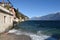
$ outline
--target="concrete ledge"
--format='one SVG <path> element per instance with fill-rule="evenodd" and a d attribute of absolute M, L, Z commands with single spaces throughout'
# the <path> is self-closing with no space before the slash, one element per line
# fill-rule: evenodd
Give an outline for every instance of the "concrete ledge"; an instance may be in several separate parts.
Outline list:
<path fill-rule="evenodd" d="M 6 9 L 0 6 L 0 10 L 4 11 L 5 12 L 13 15 L 13 13 Z"/>

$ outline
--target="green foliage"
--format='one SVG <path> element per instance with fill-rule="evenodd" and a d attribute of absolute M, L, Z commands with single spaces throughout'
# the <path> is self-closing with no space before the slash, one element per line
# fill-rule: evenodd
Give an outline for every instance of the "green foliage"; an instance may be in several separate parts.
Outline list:
<path fill-rule="evenodd" d="M 9 10 L 10 6 L 8 5 L 6 5 L 5 8 Z"/>
<path fill-rule="evenodd" d="M 18 10 L 14 9 L 16 13 L 16 17 L 19 18 L 20 17 L 19 12 Z"/>
<path fill-rule="evenodd" d="M 24 18 L 26 16 L 20 12 L 19 11 L 15 9 L 16 15 L 17 18 L 21 18 L 20 17 Z"/>
<path fill-rule="evenodd" d="M 15 9 L 17 19 L 18 17 L 19 19 L 19 14 L 18 10 Z"/>

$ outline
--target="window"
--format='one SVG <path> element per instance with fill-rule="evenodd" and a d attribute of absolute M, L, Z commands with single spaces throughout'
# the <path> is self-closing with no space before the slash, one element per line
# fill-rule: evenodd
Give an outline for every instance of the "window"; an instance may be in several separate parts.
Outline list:
<path fill-rule="evenodd" d="M 4 16 L 4 23 L 6 23 L 6 16 Z"/>

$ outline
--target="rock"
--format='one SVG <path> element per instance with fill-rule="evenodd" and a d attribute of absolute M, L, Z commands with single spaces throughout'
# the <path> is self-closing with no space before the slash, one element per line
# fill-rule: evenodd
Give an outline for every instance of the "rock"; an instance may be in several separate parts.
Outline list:
<path fill-rule="evenodd" d="M 31 38 L 29 36 L 25 35 L 21 35 L 9 34 L 1 34 L 0 36 L 0 40 L 31 40 Z"/>

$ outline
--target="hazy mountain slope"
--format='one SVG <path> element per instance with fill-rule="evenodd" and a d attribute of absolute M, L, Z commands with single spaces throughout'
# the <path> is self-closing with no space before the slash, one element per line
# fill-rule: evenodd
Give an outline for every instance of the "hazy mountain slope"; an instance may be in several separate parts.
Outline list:
<path fill-rule="evenodd" d="M 60 13 L 54 13 L 56 14 L 51 14 L 40 17 L 34 17 L 30 19 L 32 20 L 60 20 Z"/>

